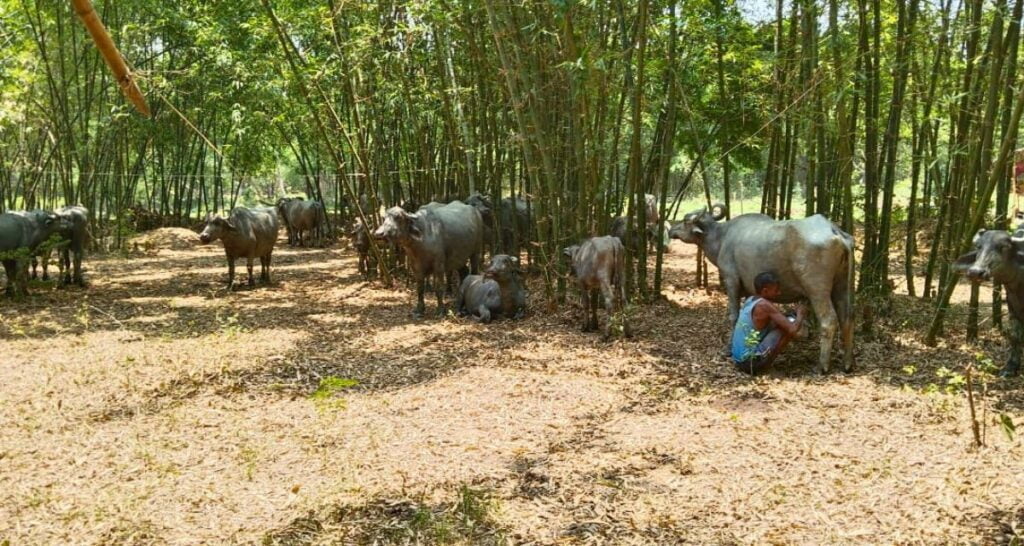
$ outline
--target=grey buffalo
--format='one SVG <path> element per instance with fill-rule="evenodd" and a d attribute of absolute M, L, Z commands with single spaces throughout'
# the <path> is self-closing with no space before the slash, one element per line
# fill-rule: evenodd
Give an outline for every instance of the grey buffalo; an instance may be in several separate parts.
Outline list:
<path fill-rule="evenodd" d="M 360 274 L 367 280 L 370 276 L 371 272 L 375 271 L 376 268 L 371 255 L 371 248 L 370 233 L 368 229 L 362 221 L 357 219 L 348 233 L 351 239 L 353 247 L 356 251 L 358 256 L 358 269 Z"/>
<path fill-rule="evenodd" d="M 255 208 L 235 207 L 226 219 L 218 214 L 208 215 L 206 225 L 200 236 L 200 240 L 204 245 L 220 239 L 223 243 L 228 263 L 228 291 L 234 289 L 235 261 L 241 256 L 247 259 L 248 284 L 251 288 L 255 283 L 253 273 L 254 259 L 259 257 L 261 265 L 261 281 L 271 283 L 270 269 L 272 253 L 278 232 L 278 221 L 276 211 L 272 208 Z"/>
<path fill-rule="evenodd" d="M 58 253 L 58 264 L 62 279 L 61 284 L 69 284 L 73 282 L 81 287 L 85 285 L 82 269 L 82 259 L 90 240 L 89 221 L 89 210 L 82 206 L 68 206 L 54 212 L 67 221 L 69 228 L 59 232 L 63 242 L 51 248 L 44 248 L 39 254 L 43 272 L 43 280 L 48 279 L 48 264 L 52 249 L 56 249 Z M 32 278 L 36 278 L 37 259 L 33 256 L 32 267 Z"/>
<path fill-rule="evenodd" d="M 958 271 L 965 272 L 971 282 L 978 283 L 987 279 L 1006 288 L 1006 298 L 1011 320 L 1011 329 L 1006 333 L 1011 346 L 1008 360 L 1000 373 L 1005 377 L 1015 376 L 1020 373 L 1022 346 L 1024 348 L 1024 228 L 1024 224 L 1011 236 L 1007 231 L 981 229 L 974 237 L 972 250 L 961 256 L 955 261 L 954 266 Z"/>
<path fill-rule="evenodd" d="M 393 207 L 387 210 L 382 224 L 373 234 L 379 239 L 388 239 L 403 249 L 417 284 L 417 305 L 413 315 L 422 316 L 425 310 L 424 295 L 426 276 L 434 276 L 433 286 L 437 299 L 437 315 L 444 316 L 444 290 L 447 274 L 456 272 L 470 262 L 470 271 L 475 274 L 479 271 L 483 239 L 483 224 L 479 212 L 473 207 L 457 201 L 444 205 L 433 203 L 426 205 L 413 214 L 399 207 Z"/>
<path fill-rule="evenodd" d="M 659 227 L 663 227 L 663 231 L 660 240 L 662 249 L 667 251 L 670 242 L 669 233 L 672 226 L 667 222 L 660 223 L 655 222 L 648 224 L 646 230 L 647 242 L 651 248 L 656 248 L 655 244 L 659 239 L 658 235 Z M 627 238 L 628 224 L 628 218 L 624 216 L 619 216 L 614 219 L 610 228 L 610 235 L 620 239 L 624 245 L 632 242 Z"/>
<path fill-rule="evenodd" d="M 291 245 L 306 246 L 306 235 L 309 234 L 316 244 L 322 244 L 322 234 L 326 226 L 326 212 L 322 203 L 314 200 L 306 200 L 295 198 L 282 198 L 277 201 L 276 208 L 285 226 L 288 236 L 288 243 Z"/>
<path fill-rule="evenodd" d="M 504 254 L 492 256 L 490 264 L 481 275 L 469 275 L 462 281 L 456 306 L 459 313 L 466 314 L 479 318 L 482 322 L 487 323 L 493 318 L 499 316 L 511 318 L 519 318 L 525 313 L 526 299 L 526 292 L 521 280 L 518 259 Z"/>
<path fill-rule="evenodd" d="M 718 267 L 729 299 L 728 308 L 730 329 L 736 323 L 741 296 L 754 294 L 753 280 L 761 272 L 770 271 L 779 276 L 783 303 L 808 299 L 821 326 L 819 371 L 828 372 L 835 333 L 840 330 L 844 349 L 844 370 L 849 371 L 853 365 L 852 308 L 853 238 L 823 216 L 815 215 L 804 219 L 779 221 L 762 214 L 744 214 L 726 222 L 719 222 L 725 215 L 725 207 L 717 204 L 713 213 L 702 210 L 688 214 L 671 230 L 670 237 L 699 246 L 711 262 Z"/>
<path fill-rule="evenodd" d="M 495 242 L 494 252 L 503 252 L 518 256 L 521 246 L 529 239 L 529 227 L 530 223 L 529 208 L 526 201 L 520 197 L 513 198 L 507 197 L 500 200 L 497 209 L 492 206 L 492 202 L 488 196 L 474 192 L 466 199 L 466 203 L 477 208 L 480 213 L 486 229 L 485 240 L 490 243 L 494 239 L 492 232 L 497 221 L 498 237 Z"/>
<path fill-rule="evenodd" d="M 23 294 L 27 294 L 28 267 L 31 257 L 43 243 L 48 241 L 54 236 L 70 228 L 69 222 L 64 218 L 51 212 L 38 210 L 29 212 L 19 211 L 0 214 L 0 260 L 3 264 L 7 277 L 6 294 L 14 297 L 19 291 Z"/>
<path fill-rule="evenodd" d="M 609 316 L 604 334 L 606 339 L 610 337 L 613 329 L 613 316 L 617 313 L 621 313 L 628 301 L 625 289 L 625 249 L 619 238 L 608 236 L 589 238 L 578 245 L 574 245 L 564 249 L 564 255 L 569 258 L 571 272 L 577 279 L 580 286 L 582 303 L 584 312 L 584 331 L 596 330 L 598 326 L 596 310 L 598 303 L 597 291 L 600 290 Z M 630 326 L 623 316 L 623 332 L 627 337 L 631 335 Z"/>

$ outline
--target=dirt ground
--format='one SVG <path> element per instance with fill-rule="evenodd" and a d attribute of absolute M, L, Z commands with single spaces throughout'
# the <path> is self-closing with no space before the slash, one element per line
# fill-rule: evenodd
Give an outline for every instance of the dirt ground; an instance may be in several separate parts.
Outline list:
<path fill-rule="evenodd" d="M 674 241 L 667 259 L 665 300 L 633 310 L 634 338 L 604 342 L 598 333 L 580 333 L 577 306 L 549 309 L 535 293 L 527 319 L 483 325 L 461 318 L 413 320 L 413 292 L 362 281 L 347 246 L 327 249 L 279 249 L 275 257 L 275 285 L 225 294 L 226 267 L 219 246 L 162 250 L 158 240 L 124 256 L 98 256 L 87 260 L 88 289 L 60 289 L 38 282 L 26 302 L 0 301 L 0 544 L 322 544 L 343 543 L 572 544 L 983 544 L 1020 542 L 1024 528 L 1024 445 L 995 424 L 1001 415 L 1019 423 L 1024 409 L 1024 380 L 976 376 L 977 411 L 987 446 L 974 448 L 966 397 L 957 373 L 990 357 L 1002 363 L 1006 345 L 988 328 L 979 344 L 963 344 L 963 304 L 952 305 L 947 338 L 935 349 L 920 343 L 931 310 L 927 304 L 898 295 L 892 309 L 877 309 L 874 336 L 857 335 L 857 369 L 852 373 L 814 374 L 817 340 L 798 342 L 772 375 L 752 379 L 735 372 L 720 355 L 727 333 L 724 295 L 694 287 L 694 248 Z"/>

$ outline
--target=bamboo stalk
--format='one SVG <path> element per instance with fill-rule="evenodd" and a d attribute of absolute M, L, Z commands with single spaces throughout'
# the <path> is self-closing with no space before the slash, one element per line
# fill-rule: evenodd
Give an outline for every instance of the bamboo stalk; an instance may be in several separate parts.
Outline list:
<path fill-rule="evenodd" d="M 72 0 L 72 5 L 88 31 L 122 91 L 136 109 L 146 117 L 151 117 L 151 112 L 126 63 L 89 0 Z"/>

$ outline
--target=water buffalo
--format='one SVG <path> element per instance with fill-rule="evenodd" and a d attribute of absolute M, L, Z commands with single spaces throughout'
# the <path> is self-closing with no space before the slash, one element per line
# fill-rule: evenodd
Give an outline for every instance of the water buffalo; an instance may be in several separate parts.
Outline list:
<path fill-rule="evenodd" d="M 255 208 L 235 207 L 226 219 L 217 213 L 208 215 L 205 227 L 200 235 L 200 240 L 204 245 L 220 239 L 223 243 L 228 263 L 228 292 L 234 288 L 236 258 L 243 257 L 247 258 L 248 284 L 251 287 L 255 285 L 253 270 L 254 258 L 259 257 L 261 264 L 260 280 L 266 283 L 271 283 L 270 265 L 272 253 L 278 232 L 278 219 L 274 208 Z"/>
<path fill-rule="evenodd" d="M 410 213 L 399 207 L 393 207 L 387 210 L 382 224 L 373 234 L 379 239 L 388 239 L 403 249 L 417 284 L 417 305 L 414 311 L 414 316 L 421 317 L 425 309 L 424 299 L 425 279 L 428 275 L 434 277 L 433 287 L 437 298 L 437 315 L 444 316 L 444 288 L 447 274 L 458 271 L 469 261 L 471 272 L 475 274 L 479 271 L 483 240 L 483 224 L 479 212 L 473 207 L 457 201 L 447 204 L 431 203 L 422 207 L 415 213 Z"/>
<path fill-rule="evenodd" d="M 779 277 L 783 303 L 808 299 L 821 325 L 819 372 L 828 372 L 833 342 L 837 329 L 841 330 L 844 353 L 844 371 L 850 371 L 853 365 L 852 308 L 853 238 L 820 214 L 797 220 L 775 220 L 763 214 L 745 214 L 724 222 L 719 222 L 726 214 L 725 206 L 717 205 L 712 212 L 701 210 L 687 214 L 670 232 L 670 237 L 699 246 L 711 262 L 718 267 L 729 301 L 730 329 L 736 324 L 741 296 L 755 294 L 753 280 L 760 272 L 771 271 Z"/>
<path fill-rule="evenodd" d="M 293 198 L 280 198 L 276 204 L 276 208 L 282 219 L 288 234 L 288 241 L 290 245 L 306 246 L 305 234 L 311 231 L 311 237 L 315 240 L 315 244 L 322 244 L 321 232 L 326 227 L 326 214 L 323 204 L 318 201 Z"/>
<path fill-rule="evenodd" d="M 598 305 L 597 290 L 601 292 L 609 316 L 604 334 L 606 339 L 610 337 L 613 329 L 613 315 L 623 310 L 628 301 L 625 289 L 625 248 L 617 237 L 603 236 L 588 239 L 580 244 L 567 247 L 563 251 L 570 261 L 570 270 L 579 283 L 584 314 L 584 331 L 596 330 L 598 326 L 596 310 Z M 631 334 L 631 328 L 623 316 L 623 332 L 628 338 Z"/>
<path fill-rule="evenodd" d="M 497 219 L 498 237 L 495 243 L 494 252 L 504 252 L 514 255 L 518 255 L 521 247 L 528 239 L 530 221 L 528 203 L 521 197 L 507 197 L 500 200 L 497 208 L 493 207 L 489 196 L 477 193 L 473 193 L 466 199 L 466 203 L 477 208 L 481 215 L 486 229 L 485 240 L 489 242 L 493 239 L 492 231 Z"/>
<path fill-rule="evenodd" d="M 619 238 L 625 245 L 630 242 L 626 237 L 628 228 L 628 218 L 624 216 L 619 216 L 614 219 L 611 225 L 609 234 L 614 237 Z M 648 244 L 652 248 L 656 248 L 656 243 L 658 240 L 658 234 L 659 224 L 655 222 L 647 225 L 646 231 Z M 669 233 L 672 226 L 667 222 L 662 223 L 664 228 L 661 240 L 661 245 L 662 249 L 667 250 L 670 242 Z"/>
<path fill-rule="evenodd" d="M 352 244 L 358 255 L 358 269 L 360 274 L 366 279 L 370 278 L 371 271 L 375 271 L 376 265 L 373 261 L 371 256 L 370 239 L 370 232 L 361 220 L 357 219 L 348 233 L 352 241 Z"/>
<path fill-rule="evenodd" d="M 41 245 L 60 232 L 71 228 L 67 219 L 51 212 L 38 210 L 34 211 L 17 211 L 0 214 L 0 260 L 3 264 L 7 277 L 6 295 L 14 296 L 20 292 L 27 295 L 28 267 L 31 257 Z"/>
<path fill-rule="evenodd" d="M 1005 333 L 1010 343 L 1010 352 L 1008 360 L 999 374 L 1005 377 L 1015 376 L 1020 372 L 1022 348 L 1024 344 L 1024 224 L 1011 236 L 1007 231 L 981 229 L 974 237 L 972 250 L 961 256 L 954 263 L 954 269 L 966 273 L 971 282 L 978 283 L 987 280 L 1003 285 L 1006 291 L 1006 298 L 1011 321 L 1010 328 Z"/>
<path fill-rule="evenodd" d="M 490 264 L 481 275 L 468 275 L 461 283 L 456 308 L 459 313 L 472 315 L 487 324 L 495 316 L 519 318 L 524 314 L 526 303 L 526 292 L 520 277 L 518 259 L 504 254 L 492 256 Z"/>
<path fill-rule="evenodd" d="M 67 206 L 54 212 L 68 221 L 70 228 L 58 232 L 63 241 L 51 248 L 42 249 L 39 255 L 42 266 L 44 280 L 48 279 L 48 264 L 52 250 L 58 250 L 58 263 L 62 284 L 69 284 L 73 282 L 80 286 L 85 286 L 81 265 L 84 252 L 89 243 L 90 238 L 88 214 L 88 209 L 82 206 Z M 34 255 L 32 262 L 32 279 L 37 277 L 37 261 Z"/>

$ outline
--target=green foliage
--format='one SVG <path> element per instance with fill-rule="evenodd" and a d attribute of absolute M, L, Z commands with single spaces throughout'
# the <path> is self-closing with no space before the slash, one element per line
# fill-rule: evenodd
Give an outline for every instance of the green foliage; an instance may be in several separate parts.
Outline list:
<path fill-rule="evenodd" d="M 327 376 L 320 380 L 318 389 L 308 396 L 312 400 L 319 411 L 324 412 L 344 409 L 347 406 L 345 400 L 337 395 L 341 391 L 359 385 L 358 381 L 353 379 L 341 378 L 334 376 Z"/>
<path fill-rule="evenodd" d="M 1016 431 L 1016 426 L 1012 419 L 1008 414 L 1000 413 L 998 417 L 998 421 L 1001 429 L 1010 441 L 1013 441 Z"/>

